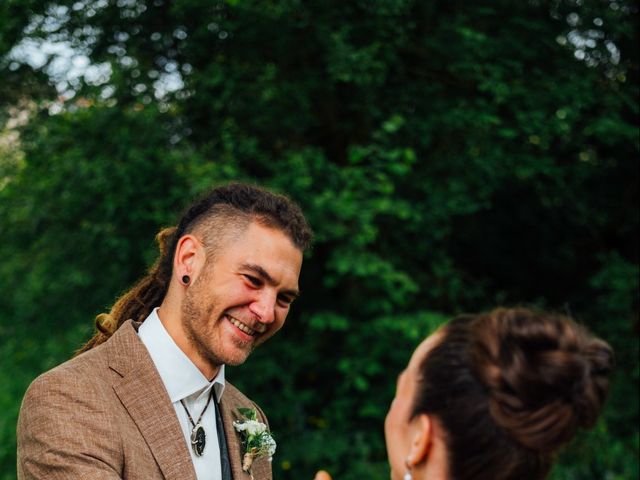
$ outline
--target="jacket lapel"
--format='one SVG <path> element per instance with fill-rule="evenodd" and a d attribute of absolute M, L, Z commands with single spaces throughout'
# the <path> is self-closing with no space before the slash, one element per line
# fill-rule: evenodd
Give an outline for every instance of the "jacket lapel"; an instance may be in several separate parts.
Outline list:
<path fill-rule="evenodd" d="M 140 340 L 131 321 L 127 322 L 116 331 L 110 344 L 109 367 L 122 377 L 113 386 L 116 394 L 141 432 L 162 472 L 167 480 L 196 480 L 195 472 L 179 422 L 162 381 L 146 349 Z"/>
<path fill-rule="evenodd" d="M 250 474 L 242 470 L 243 449 L 240 436 L 233 426 L 233 420 L 241 420 L 237 407 L 252 408 L 258 410 L 259 421 L 266 423 L 266 419 L 260 409 L 237 390 L 234 386 L 227 382 L 220 403 L 220 411 L 224 427 L 232 472 L 233 476 L 233 480 L 252 480 L 252 478 Z M 254 480 L 272 480 L 272 465 L 266 457 L 255 459 L 251 469 Z"/>
<path fill-rule="evenodd" d="M 250 480 L 250 475 L 242 470 L 242 447 L 240 439 L 233 425 L 233 421 L 237 419 L 234 415 L 234 410 L 236 406 L 233 398 L 229 391 L 229 386 L 228 384 L 222 397 L 219 406 L 225 433 L 232 473 L 234 480 Z"/>

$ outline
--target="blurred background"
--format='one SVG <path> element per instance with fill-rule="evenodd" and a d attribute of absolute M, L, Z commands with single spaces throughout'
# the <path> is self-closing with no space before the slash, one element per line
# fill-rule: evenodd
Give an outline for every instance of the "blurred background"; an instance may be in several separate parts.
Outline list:
<path fill-rule="evenodd" d="M 15 425 L 22 396 L 32 378 L 68 358 L 92 333 L 93 319 L 141 276 L 156 257 L 155 232 L 174 223 L 191 198 L 230 179 L 254 182 L 287 194 L 301 204 L 318 238 L 303 267 L 301 296 L 281 333 L 227 377 L 264 407 L 279 442 L 273 470 L 278 480 L 309 479 L 322 466 L 339 480 L 388 479 L 382 422 L 394 392 L 396 376 L 420 340 L 452 315 L 506 305 L 535 305 L 573 315 L 615 346 L 618 366 L 604 418 L 590 435 L 583 435 L 562 454 L 552 479 L 638 479 L 638 276 L 639 113 L 638 108 L 638 2 L 623 0 L 436 1 L 432 0 L 275 1 L 253 0 L 1 0 L 0 13 L 0 480 L 15 479 Z"/>

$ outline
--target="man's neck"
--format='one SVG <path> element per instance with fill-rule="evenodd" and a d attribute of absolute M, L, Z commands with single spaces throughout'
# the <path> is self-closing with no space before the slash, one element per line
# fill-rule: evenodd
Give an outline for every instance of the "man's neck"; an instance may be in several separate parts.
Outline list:
<path fill-rule="evenodd" d="M 164 300 L 157 312 L 160 321 L 167 332 L 180 349 L 191 361 L 210 382 L 217 376 L 220 369 L 220 365 L 214 366 L 203 357 L 189 340 L 181 320 L 181 313 L 180 309 L 173 308 L 172 303 Z"/>

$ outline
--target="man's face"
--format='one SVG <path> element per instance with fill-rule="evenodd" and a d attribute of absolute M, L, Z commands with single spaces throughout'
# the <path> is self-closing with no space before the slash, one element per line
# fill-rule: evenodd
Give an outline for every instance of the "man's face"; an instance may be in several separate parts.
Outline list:
<path fill-rule="evenodd" d="M 283 325 L 292 302 L 298 294 L 298 280 L 302 262 L 302 253 L 281 231 L 252 222 L 238 239 L 228 242 L 216 254 L 214 259 L 205 264 L 202 271 L 187 290 L 182 307 L 182 317 L 183 327 L 191 344 L 202 358 L 214 368 L 222 364 L 237 365 L 243 363 L 254 348 L 276 333 Z"/>

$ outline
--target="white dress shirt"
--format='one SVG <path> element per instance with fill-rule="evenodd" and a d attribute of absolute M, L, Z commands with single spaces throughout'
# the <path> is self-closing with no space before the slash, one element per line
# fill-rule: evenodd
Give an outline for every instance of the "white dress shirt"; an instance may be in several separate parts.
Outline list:
<path fill-rule="evenodd" d="M 221 480 L 221 466 L 215 414 L 213 402 L 220 400 L 225 386 L 224 365 L 222 365 L 216 377 L 210 382 L 177 345 L 161 323 L 156 307 L 138 329 L 138 333 L 141 340 L 148 350 L 168 393 L 183 431 L 188 450 L 191 456 L 198 480 Z M 205 428 L 206 444 L 202 456 L 196 456 L 190 440 L 193 427 L 180 400 L 184 402 L 193 420 L 196 424 L 206 405 L 212 388 L 214 389 L 214 395 L 199 423 Z"/>

